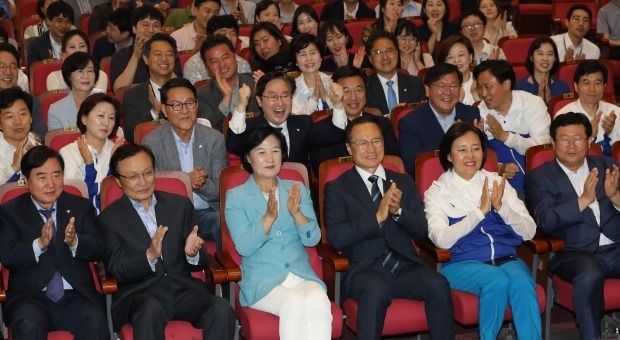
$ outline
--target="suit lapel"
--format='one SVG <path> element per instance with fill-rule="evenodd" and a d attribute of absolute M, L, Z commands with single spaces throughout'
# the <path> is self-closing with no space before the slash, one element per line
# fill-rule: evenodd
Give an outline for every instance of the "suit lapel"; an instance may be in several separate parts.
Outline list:
<path fill-rule="evenodd" d="M 163 128 L 163 137 L 162 146 L 164 149 L 166 157 L 166 161 L 170 166 L 171 169 L 181 169 L 180 159 L 179 159 L 177 146 L 176 141 L 174 138 L 172 128 L 170 124 L 166 123 Z"/>
<path fill-rule="evenodd" d="M 209 145 L 206 144 L 207 140 L 204 130 L 200 128 L 197 123 L 194 126 L 194 141 L 192 149 L 193 157 L 193 164 L 194 168 L 203 164 L 207 164 L 207 156 L 210 152 Z M 207 171 L 207 169 L 203 169 L 203 171 Z"/>
<path fill-rule="evenodd" d="M 404 75 L 397 71 L 396 74 L 397 74 L 398 84 L 399 93 L 398 100 L 399 103 L 406 103 L 410 102 L 409 90 L 407 87 L 408 85 L 405 79 Z"/>
<path fill-rule="evenodd" d="M 353 195 L 355 197 L 364 205 L 367 210 L 376 212 L 377 208 L 371 197 L 369 192 L 366 186 L 365 179 L 362 178 L 354 167 L 347 173 L 348 187 Z"/>
<path fill-rule="evenodd" d="M 378 77 L 378 76 L 375 72 L 375 74 L 371 76 L 369 82 L 370 80 L 369 88 L 372 94 L 373 89 L 374 90 L 378 92 L 373 94 L 374 95 L 378 98 L 378 101 L 380 105 L 377 109 L 381 110 L 381 112 L 387 111 L 387 100 L 384 93 L 382 84 Z"/>
<path fill-rule="evenodd" d="M 147 228 L 142 221 L 140 217 L 127 196 L 124 196 L 121 198 L 126 222 L 127 228 L 130 233 L 134 234 L 135 238 L 148 248 L 151 243 L 151 238 L 147 230 Z M 158 226 L 161 224 L 158 219 Z"/>

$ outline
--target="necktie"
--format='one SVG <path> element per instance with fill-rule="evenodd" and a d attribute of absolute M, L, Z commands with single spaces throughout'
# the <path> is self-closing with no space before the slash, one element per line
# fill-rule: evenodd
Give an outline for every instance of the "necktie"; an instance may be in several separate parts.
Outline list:
<path fill-rule="evenodd" d="M 51 301 L 57 302 L 63 297 L 64 293 L 64 287 L 62 277 L 60 273 L 56 271 L 48 283 L 46 287 L 46 294 Z M 40 209 L 39 212 L 48 220 L 52 217 L 52 213 L 56 210 L 54 209 Z M 55 222 L 52 222 L 52 231 L 53 229 L 52 241 L 56 243 L 57 237 L 57 228 Z"/>
<path fill-rule="evenodd" d="M 371 175 L 368 179 L 368 181 L 372 183 L 371 190 L 371 195 L 372 199 L 375 204 L 375 205 L 379 206 L 380 202 L 382 198 L 382 195 L 379 189 L 378 182 L 379 177 L 376 175 Z"/>
<path fill-rule="evenodd" d="M 387 92 L 388 96 L 387 101 L 388 106 L 388 110 L 387 114 L 389 114 L 394 106 L 396 106 L 397 103 L 396 94 L 393 88 L 394 81 L 390 80 L 389 79 L 386 83 L 388 87 Z"/>

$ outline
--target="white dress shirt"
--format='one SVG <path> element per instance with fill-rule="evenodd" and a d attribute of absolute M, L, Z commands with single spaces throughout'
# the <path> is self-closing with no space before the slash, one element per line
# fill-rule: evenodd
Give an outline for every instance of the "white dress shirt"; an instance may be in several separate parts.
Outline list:
<path fill-rule="evenodd" d="M 566 51 L 570 48 L 572 48 L 574 52 L 574 58 L 579 59 L 584 53 L 587 59 L 599 59 L 600 55 L 600 49 L 595 44 L 584 38 L 579 46 L 574 46 L 567 33 L 551 36 L 551 38 L 555 43 L 557 47 L 558 55 L 560 63 L 561 62 L 565 61 Z"/>
<path fill-rule="evenodd" d="M 606 102 L 600 101 L 599 104 L 599 111 L 602 111 L 601 119 L 598 126 L 598 131 L 595 142 L 604 140 L 603 118 L 608 117 L 613 110 L 617 117 L 620 116 L 620 107 Z M 555 116 L 569 112 L 583 113 L 591 121 L 594 117 L 590 116 L 585 110 L 582 106 L 579 99 L 568 104 L 558 111 Z M 613 128 L 611 134 L 607 136 L 611 139 L 610 144 L 612 144 L 620 139 L 620 122 L 616 121 Z"/>

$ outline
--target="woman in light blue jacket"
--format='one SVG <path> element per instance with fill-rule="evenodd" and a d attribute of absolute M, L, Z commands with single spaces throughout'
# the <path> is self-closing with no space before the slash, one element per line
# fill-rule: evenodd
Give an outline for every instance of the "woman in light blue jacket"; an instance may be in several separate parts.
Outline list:
<path fill-rule="evenodd" d="M 329 339 L 331 334 L 331 307 L 324 284 L 312 270 L 305 247 L 312 247 L 318 243 L 321 236 L 309 191 L 298 182 L 283 180 L 277 177 L 287 153 L 286 140 L 282 133 L 270 126 L 264 126 L 247 132 L 242 147 L 241 156 L 243 167 L 253 175 L 242 185 L 227 191 L 225 217 L 235 248 L 242 258 L 242 279 L 239 284 L 241 290 L 239 298 L 241 305 L 280 316 L 279 330 L 280 339 Z"/>

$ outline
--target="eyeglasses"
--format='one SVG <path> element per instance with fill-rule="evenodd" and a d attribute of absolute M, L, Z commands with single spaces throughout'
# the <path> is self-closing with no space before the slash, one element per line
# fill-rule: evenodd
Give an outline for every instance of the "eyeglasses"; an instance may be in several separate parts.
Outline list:
<path fill-rule="evenodd" d="M 381 56 L 385 55 L 390 57 L 393 56 L 396 51 L 395 49 L 391 48 L 386 48 L 388 49 L 380 50 L 376 50 L 371 52 L 370 55 L 373 57 L 381 58 Z"/>
<path fill-rule="evenodd" d="M 404 43 L 417 43 L 417 38 L 410 36 L 398 36 L 398 41 Z"/>
<path fill-rule="evenodd" d="M 563 137 L 556 139 L 555 140 L 557 144 L 563 146 L 567 146 L 569 145 L 571 141 L 576 146 L 582 146 L 588 139 L 587 137 L 581 136 L 573 136 L 572 138 L 570 137 Z"/>
<path fill-rule="evenodd" d="M 197 104 L 197 100 L 196 99 L 192 99 L 185 102 L 176 102 L 171 104 L 165 103 L 163 104 L 170 107 L 175 111 L 178 112 L 182 110 L 183 106 L 184 106 L 188 109 L 193 109 L 195 108 Z"/>
<path fill-rule="evenodd" d="M 570 18 L 572 19 L 571 20 L 576 23 L 579 23 L 583 22 L 585 24 L 589 24 L 590 22 L 590 18 L 586 17 L 574 16 Z"/>
<path fill-rule="evenodd" d="M 441 93 L 456 92 L 460 90 L 461 86 L 457 84 L 448 84 L 436 83 L 430 84 L 435 88 Z"/>
<path fill-rule="evenodd" d="M 139 178 L 141 178 L 145 180 L 149 180 L 153 178 L 155 174 L 154 170 L 148 170 L 140 174 L 134 173 L 126 176 L 119 174 L 118 175 L 119 177 L 124 178 L 130 181 L 131 182 L 137 182 Z"/>
<path fill-rule="evenodd" d="M 4 63 L 0 63 L 0 71 L 4 72 L 5 70 L 6 72 L 7 68 L 11 70 L 12 71 L 16 71 L 18 68 L 17 64 L 12 63 L 10 64 Z"/>
<path fill-rule="evenodd" d="M 384 139 L 382 138 L 376 138 L 378 139 L 374 139 L 371 141 L 363 140 L 355 142 L 349 142 L 349 144 L 357 145 L 355 146 L 361 151 L 366 151 L 371 143 L 374 149 L 375 148 L 380 148 L 384 146 Z"/>
<path fill-rule="evenodd" d="M 462 30 L 475 30 L 485 25 L 481 22 L 477 22 L 479 23 L 469 24 L 468 24 L 461 26 Z"/>
<path fill-rule="evenodd" d="M 283 102 L 287 102 L 291 101 L 292 98 L 290 93 L 284 93 L 280 94 L 271 94 L 267 96 L 262 96 L 263 98 L 267 98 L 268 101 L 273 104 L 274 102 L 275 104 L 278 100 L 279 99 L 283 101 Z"/>

